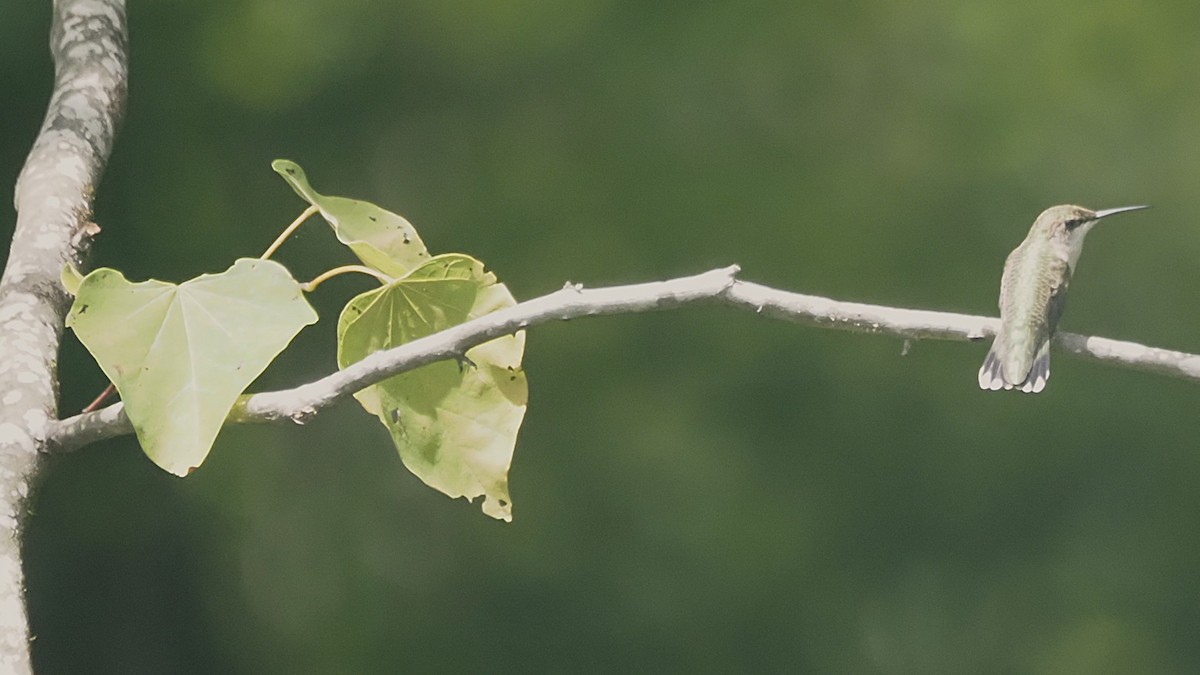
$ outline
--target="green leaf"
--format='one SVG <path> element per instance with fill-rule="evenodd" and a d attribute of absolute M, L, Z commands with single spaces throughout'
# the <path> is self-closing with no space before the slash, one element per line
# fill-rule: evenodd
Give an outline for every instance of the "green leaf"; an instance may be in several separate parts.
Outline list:
<path fill-rule="evenodd" d="M 291 160 L 277 159 L 272 164 L 272 168 L 283 177 L 301 198 L 318 208 L 322 216 L 333 228 L 338 239 L 349 247 L 364 264 L 392 277 L 400 277 L 430 259 L 429 253 L 412 225 L 402 217 L 368 202 L 346 198 L 321 195 L 312 188 L 300 166 Z"/>
<path fill-rule="evenodd" d="M 64 267 L 61 273 L 61 282 L 69 294 L 73 296 L 77 295 L 83 276 L 73 264 L 68 263 Z"/>
<path fill-rule="evenodd" d="M 203 462 L 236 399 L 303 327 L 317 321 L 317 315 L 303 296 L 299 285 L 282 265 L 268 260 L 240 259 L 225 273 L 204 275 L 178 285 L 154 280 L 132 284 L 117 270 L 101 268 L 83 278 L 66 322 L 76 333 L 118 390 L 145 454 L 161 468 L 184 477 Z"/>
<path fill-rule="evenodd" d="M 364 407 L 387 427 L 405 465 L 424 482 L 452 497 L 485 497 L 481 508 L 488 516 L 511 521 L 511 500 L 508 492 L 507 475 L 528 395 L 526 376 L 521 367 L 525 334 L 501 337 L 471 349 L 465 354 L 471 363 L 437 362 L 393 377 L 355 394 Z M 344 308 L 338 323 L 338 366 L 345 367 L 377 351 L 397 346 L 516 303 L 511 294 L 480 262 L 463 254 L 436 256 L 404 278 L 356 297 Z"/>

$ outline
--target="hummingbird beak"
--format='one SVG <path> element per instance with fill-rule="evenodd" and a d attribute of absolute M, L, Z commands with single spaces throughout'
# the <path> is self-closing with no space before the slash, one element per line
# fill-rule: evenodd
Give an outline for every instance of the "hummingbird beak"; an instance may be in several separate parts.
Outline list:
<path fill-rule="evenodd" d="M 1113 208 L 1097 211 L 1095 213 L 1094 219 L 1097 220 L 1116 214 L 1125 212 L 1146 209 L 1150 207 L 1146 205 L 1140 205 L 1136 206 L 1130 206 Z"/>

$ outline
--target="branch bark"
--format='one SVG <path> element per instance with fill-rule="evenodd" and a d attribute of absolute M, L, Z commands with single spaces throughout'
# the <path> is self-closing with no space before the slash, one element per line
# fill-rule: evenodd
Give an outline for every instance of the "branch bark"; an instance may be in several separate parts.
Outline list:
<path fill-rule="evenodd" d="M 293 389 L 243 396 L 228 418 L 232 423 L 293 421 L 301 424 L 321 410 L 378 381 L 432 362 L 458 357 L 477 344 L 542 323 L 590 316 L 658 311 L 702 303 L 723 304 L 766 316 L 824 328 L 893 336 L 910 340 L 927 339 L 977 341 L 993 336 L 1000 320 L 988 317 L 845 302 L 785 291 L 735 279 L 740 268 L 732 266 L 689 277 L 634 285 L 589 289 L 569 284 L 561 290 L 473 320 L 438 333 L 371 356 L 329 376 Z M 1138 370 L 1200 381 L 1200 356 L 1102 338 L 1060 332 L 1054 340 L 1057 350 Z M 52 451 L 67 452 L 105 438 L 132 433 L 132 428 L 119 403 L 98 411 L 79 415 L 49 425 L 48 437 Z M 965 386 L 974 387 L 974 373 L 964 374 Z"/>
<path fill-rule="evenodd" d="M 55 68 L 55 82 L 46 117 L 16 184 L 14 202 L 18 215 L 7 264 L 0 280 L 0 375 L 6 380 L 0 404 L 0 673 L 30 672 L 29 644 L 19 545 L 19 537 L 30 485 L 36 473 L 38 452 L 44 449 L 47 425 L 57 418 L 56 358 L 67 300 L 58 280 L 64 264 L 85 255 L 94 226 L 90 223 L 92 195 L 112 149 L 116 127 L 123 111 L 127 78 L 127 35 L 124 0 L 55 0 L 50 42 Z"/>

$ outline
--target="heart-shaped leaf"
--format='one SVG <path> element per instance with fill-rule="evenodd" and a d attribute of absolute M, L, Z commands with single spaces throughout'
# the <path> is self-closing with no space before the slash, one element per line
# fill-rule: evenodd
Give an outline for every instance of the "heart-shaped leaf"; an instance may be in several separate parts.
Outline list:
<path fill-rule="evenodd" d="M 427 484 L 453 497 L 485 497 L 481 509 L 491 517 L 511 521 L 511 504 L 506 480 L 518 432 L 526 407 L 529 389 L 521 363 L 524 346 L 524 333 L 498 338 L 467 351 L 467 363 L 437 362 L 387 379 L 356 394 L 363 406 L 388 428 L 404 464 Z M 434 257 L 402 279 L 355 297 L 343 310 L 338 325 L 338 366 L 345 367 L 376 351 L 391 348 L 516 303 L 511 294 L 480 262 L 466 255 L 451 254 Z"/>
<path fill-rule="evenodd" d="M 412 225 L 402 217 L 368 202 L 341 197 L 320 195 L 311 187 L 302 168 L 290 160 L 279 159 L 272 162 L 272 168 L 284 178 L 300 197 L 319 209 L 322 216 L 333 228 L 338 239 L 349 247 L 364 264 L 392 277 L 401 277 L 429 259 L 429 253 Z"/>
<path fill-rule="evenodd" d="M 97 269 L 79 281 L 75 301 L 66 321 L 117 388 L 145 454 L 161 468 L 183 477 L 203 462 L 236 399 L 303 327 L 317 321 L 317 315 L 302 295 L 300 286 L 283 266 L 270 260 L 240 259 L 225 273 L 204 275 L 178 285 L 154 280 L 131 284 L 118 270 Z"/>

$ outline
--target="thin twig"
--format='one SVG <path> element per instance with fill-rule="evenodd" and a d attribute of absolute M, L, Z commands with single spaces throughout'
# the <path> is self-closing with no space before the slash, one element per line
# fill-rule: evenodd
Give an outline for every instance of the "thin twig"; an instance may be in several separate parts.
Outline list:
<path fill-rule="evenodd" d="M 230 423 L 289 421 L 302 423 L 323 409 L 365 387 L 394 375 L 435 361 L 459 357 L 472 347 L 538 324 L 581 317 L 656 311 L 703 303 L 725 304 L 769 317 L 826 328 L 894 336 L 908 340 L 927 339 L 974 341 L 993 335 L 999 320 L 987 317 L 844 302 L 785 291 L 735 279 L 737 265 L 690 277 L 634 285 L 588 289 L 570 283 L 559 291 L 505 309 L 369 357 L 331 375 L 293 389 L 242 396 L 229 417 Z M 1063 333 L 1056 337 L 1056 347 L 1062 351 L 1135 369 L 1200 381 L 1200 356 L 1112 340 Z M 55 451 L 65 452 L 102 439 L 133 432 L 120 403 L 95 412 L 57 422 L 49 428 Z M 964 374 L 964 387 L 974 388 L 974 373 Z"/>

